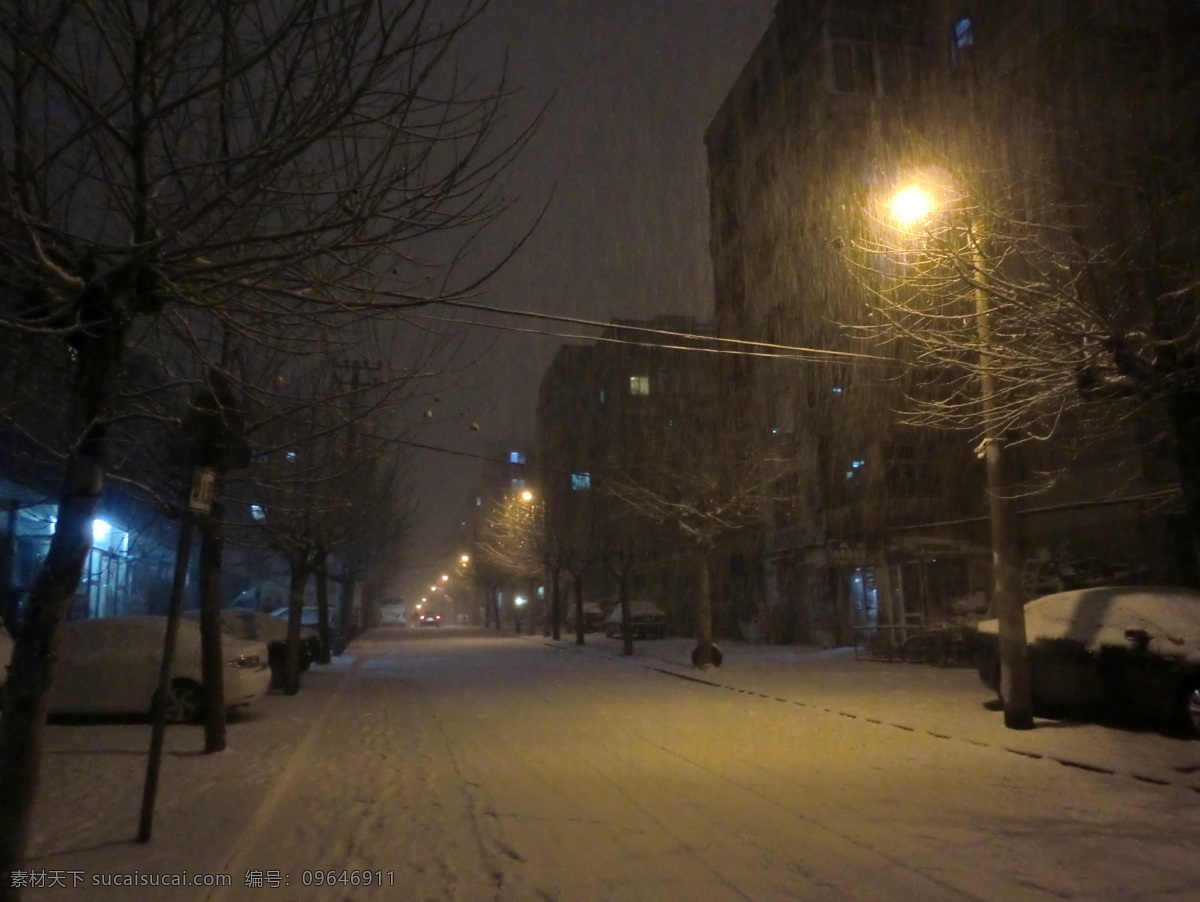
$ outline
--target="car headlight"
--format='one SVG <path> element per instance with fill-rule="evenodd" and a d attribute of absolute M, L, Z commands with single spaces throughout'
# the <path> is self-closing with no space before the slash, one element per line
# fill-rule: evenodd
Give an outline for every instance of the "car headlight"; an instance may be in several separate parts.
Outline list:
<path fill-rule="evenodd" d="M 241 669 L 261 669 L 264 665 L 260 655 L 241 655 L 236 658 L 227 661 L 227 665 Z"/>

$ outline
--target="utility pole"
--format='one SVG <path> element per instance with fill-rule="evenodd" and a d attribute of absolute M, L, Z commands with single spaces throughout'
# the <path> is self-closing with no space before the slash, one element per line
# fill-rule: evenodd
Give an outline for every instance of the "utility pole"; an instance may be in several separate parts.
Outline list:
<path fill-rule="evenodd" d="M 1003 429 L 996 417 L 995 387 L 989 303 L 985 285 L 986 262 L 973 221 L 968 226 L 976 283 L 974 288 L 975 310 L 979 348 L 981 404 L 984 429 L 983 454 L 985 464 L 992 552 L 993 600 L 998 620 L 1001 671 L 1000 694 L 1003 702 L 1005 727 L 1012 729 L 1029 729 L 1033 727 L 1032 706 L 1023 594 L 1018 563 L 1015 523 L 1009 499 Z"/>

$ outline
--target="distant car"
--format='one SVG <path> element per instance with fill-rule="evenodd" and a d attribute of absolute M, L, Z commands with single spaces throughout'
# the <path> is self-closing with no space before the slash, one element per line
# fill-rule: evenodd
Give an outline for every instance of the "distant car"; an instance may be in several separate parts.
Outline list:
<path fill-rule="evenodd" d="M 585 632 L 598 631 L 603 628 L 605 611 L 601 604 L 596 602 L 582 602 L 583 623 Z M 575 611 L 575 606 L 572 602 L 567 604 L 567 621 L 570 628 L 574 629 Z"/>
<path fill-rule="evenodd" d="M 1119 720 L 1153 724 L 1194 735 L 1200 734 L 1200 592 L 1179 588 L 1118 586 L 1080 589 L 1045 596 L 1024 605 L 1034 713 L 1075 715 L 1094 720 Z M 981 679 L 992 691 L 1001 692 L 997 619 L 981 621 L 977 639 L 977 660 Z"/>
<path fill-rule="evenodd" d="M 310 638 L 309 643 L 312 650 L 312 660 L 321 664 L 329 663 L 331 654 L 335 653 L 339 646 L 337 627 L 338 619 L 338 613 L 336 607 L 330 606 L 328 613 L 328 624 L 330 635 L 331 648 L 327 650 L 323 648 L 320 641 L 319 626 L 319 608 L 314 605 L 302 607 L 301 612 L 301 623 L 302 631 L 306 628 L 316 634 L 315 642 Z M 269 615 L 286 623 L 289 610 L 287 606 L 274 609 Z"/>
<path fill-rule="evenodd" d="M 245 640 L 255 640 L 267 643 L 272 674 L 277 678 L 281 677 L 284 658 L 286 654 L 287 628 L 286 617 L 282 619 L 273 615 L 255 611 L 227 608 L 220 611 L 222 630 L 225 635 Z M 301 670 L 308 670 L 313 662 L 321 658 L 321 643 L 318 631 L 312 627 L 300 626 L 299 662 Z M 185 617 L 199 622 L 199 611 L 186 613 Z"/>
<path fill-rule="evenodd" d="M 49 700 L 51 714 L 149 714 L 158 682 L 167 620 L 159 615 L 89 619 L 65 622 Z M 199 722 L 203 714 L 200 628 L 197 622 L 184 617 L 179 622 L 166 710 L 168 724 Z M 268 691 L 271 679 L 265 642 L 240 640 L 226 635 L 221 645 L 226 664 L 223 676 L 226 707 L 231 709 L 253 703 Z"/>
<path fill-rule="evenodd" d="M 635 639 L 661 639 L 666 637 L 666 614 L 662 609 L 652 603 L 643 601 L 631 601 L 629 605 L 631 630 Z M 621 618 L 621 606 L 617 603 L 604 618 L 603 627 L 606 637 L 613 638 L 622 636 Z"/>
<path fill-rule="evenodd" d="M 419 626 L 431 626 L 440 627 L 442 620 L 441 614 L 434 612 L 420 612 L 418 619 Z"/>

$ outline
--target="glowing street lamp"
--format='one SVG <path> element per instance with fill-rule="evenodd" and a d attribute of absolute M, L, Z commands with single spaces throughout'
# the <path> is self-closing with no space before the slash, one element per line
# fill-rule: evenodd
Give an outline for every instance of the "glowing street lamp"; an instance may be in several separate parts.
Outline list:
<path fill-rule="evenodd" d="M 937 206 L 933 196 L 927 189 L 919 185 L 911 185 L 902 189 L 892 198 L 889 207 L 893 219 L 902 226 L 906 228 L 927 220 Z"/>

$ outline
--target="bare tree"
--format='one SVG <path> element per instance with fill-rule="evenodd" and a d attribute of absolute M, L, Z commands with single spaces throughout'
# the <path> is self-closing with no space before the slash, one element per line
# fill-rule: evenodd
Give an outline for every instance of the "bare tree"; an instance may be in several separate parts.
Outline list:
<path fill-rule="evenodd" d="M 293 3 L 172 0 L 152 5 L 68 2 L 51 6 L 15 0 L 0 23 L 0 275 L 5 286 L 0 323 L 9 340 L 30 335 L 53 350 L 63 383 L 60 443 L 65 459 L 57 529 L 18 633 L 0 727 L 0 873 L 12 872 L 24 857 L 57 636 L 91 542 L 90 527 L 106 476 L 114 397 L 132 338 L 166 321 L 216 349 L 227 326 L 266 342 L 289 334 L 294 338 L 467 291 L 491 274 L 504 256 L 467 269 L 465 251 L 505 209 L 492 187 L 527 135 L 502 135 L 506 91 L 502 74 L 488 85 L 460 73 L 453 53 L 457 39 L 481 14 L 484 3 L 467 2 L 452 18 L 440 19 L 429 2 L 394 3 L 387 0 L 303 0 Z M 0 898 L 16 898 L 6 881 Z"/>
<path fill-rule="evenodd" d="M 695 405 L 686 417 L 649 427 L 639 462 L 609 473 L 597 481 L 598 490 L 615 499 L 642 520 L 670 530 L 685 539 L 693 558 L 696 597 L 697 666 L 703 669 L 713 665 L 713 562 L 724 543 L 742 530 L 762 524 L 764 506 L 772 502 L 781 479 L 795 467 L 789 448 L 773 447 L 749 404 L 739 409 L 713 397 L 710 405 Z M 625 524 L 626 541 L 618 549 L 620 562 L 628 565 L 634 546 L 628 530 L 637 526 Z M 623 570 L 622 582 L 628 579 L 628 570 Z"/>

